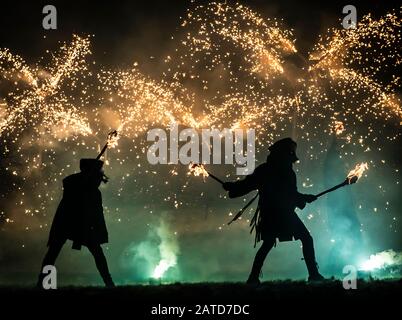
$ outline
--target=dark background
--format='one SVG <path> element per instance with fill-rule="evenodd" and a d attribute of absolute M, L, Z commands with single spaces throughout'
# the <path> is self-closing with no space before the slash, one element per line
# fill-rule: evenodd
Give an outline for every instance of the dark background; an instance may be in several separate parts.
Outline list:
<path fill-rule="evenodd" d="M 56 43 L 65 39 L 69 39 L 73 33 L 84 34 L 95 34 L 96 38 L 93 42 L 93 51 L 96 58 L 103 64 L 114 64 L 131 63 L 137 51 L 127 52 L 115 49 L 125 45 L 137 48 L 139 52 L 148 52 L 153 55 L 163 51 L 164 46 L 168 46 L 169 38 L 178 28 L 179 17 L 183 17 L 188 8 L 206 2 L 200 1 L 180 1 L 176 0 L 166 1 L 85 1 L 2 1 L 1 7 L 2 11 L 0 22 L 0 44 L 33 59 L 42 55 L 43 46 L 41 36 L 46 35 L 48 44 L 50 39 Z M 256 10 L 264 17 L 271 17 L 282 18 L 287 26 L 294 29 L 299 51 L 306 54 L 322 31 L 337 25 L 343 17 L 342 8 L 348 4 L 356 5 L 358 18 L 370 12 L 375 17 L 379 17 L 391 9 L 397 8 L 401 1 L 381 1 L 377 0 L 359 1 L 329 1 L 255 0 L 240 2 Z M 52 4 L 56 6 L 58 14 L 58 29 L 46 31 L 42 27 L 42 8 L 47 4 Z"/>

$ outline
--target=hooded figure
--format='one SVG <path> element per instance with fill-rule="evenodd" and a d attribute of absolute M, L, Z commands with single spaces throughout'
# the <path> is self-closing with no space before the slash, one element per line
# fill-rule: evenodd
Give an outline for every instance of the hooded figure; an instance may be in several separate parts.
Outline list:
<path fill-rule="evenodd" d="M 104 176 L 102 171 L 103 161 L 92 159 L 81 159 L 80 164 L 80 173 L 73 174 L 67 177 L 63 181 L 63 197 L 56 212 L 49 235 L 48 246 L 56 242 L 61 238 L 73 241 L 73 248 L 80 250 L 81 245 L 89 246 L 87 245 L 103 244 L 108 242 L 108 235 L 104 218 L 101 193 L 98 188 Z"/>
<path fill-rule="evenodd" d="M 281 241 L 301 240 L 303 247 L 303 252 L 304 258 L 309 274 L 309 280 L 321 280 L 324 278 L 319 274 L 315 258 L 313 240 L 309 232 L 295 212 L 296 207 L 303 209 L 306 204 L 316 200 L 315 195 L 308 195 L 299 193 L 297 189 L 296 176 L 292 168 L 292 164 L 298 160 L 296 153 L 297 144 L 291 138 L 285 138 L 274 143 L 269 149 L 270 153 L 265 163 L 257 167 L 253 173 L 241 181 L 224 183 L 223 188 L 228 191 L 231 198 L 243 196 L 253 190 L 259 190 L 259 198 L 258 207 L 254 216 L 251 222 L 252 230 L 255 229 L 256 233 L 256 243 L 263 239 L 263 243 L 258 251 L 255 258 L 251 273 L 247 282 L 256 284 L 260 283 L 259 276 L 265 259 L 268 253 L 275 244 L 277 239 Z"/>
<path fill-rule="evenodd" d="M 96 265 L 103 279 L 106 286 L 114 286 L 112 279 L 109 272 L 105 256 L 100 245 L 108 242 L 108 234 L 103 213 L 102 200 L 101 193 L 98 188 L 102 182 L 107 182 L 107 179 L 102 170 L 103 162 L 95 159 L 80 159 L 80 172 L 66 177 L 63 181 L 63 197 L 57 209 L 51 228 L 48 241 L 48 251 L 43 261 L 42 268 L 46 265 L 54 265 L 55 261 L 67 239 L 73 241 L 73 249 L 81 250 L 81 246 L 86 246 L 95 258 Z M 42 286 L 43 275 L 41 274 L 39 278 L 38 286 Z"/>

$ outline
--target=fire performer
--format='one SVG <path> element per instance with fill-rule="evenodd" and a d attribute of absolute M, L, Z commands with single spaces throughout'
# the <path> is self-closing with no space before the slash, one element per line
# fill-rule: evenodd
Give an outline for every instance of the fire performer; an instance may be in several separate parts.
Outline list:
<path fill-rule="evenodd" d="M 80 250 L 82 245 L 87 247 L 93 256 L 98 270 L 104 282 L 106 287 L 115 287 L 108 268 L 107 262 L 102 249 L 100 245 L 108 242 L 108 234 L 103 213 L 101 193 L 98 188 L 102 182 L 106 183 L 107 179 L 102 169 L 103 161 L 96 159 L 80 159 L 80 172 L 66 177 L 63 181 L 63 197 L 59 205 L 54 218 L 50 232 L 48 243 L 48 250 L 45 256 L 42 264 L 42 268 L 47 265 L 54 265 L 57 258 L 66 240 L 73 240 L 73 249 Z M 37 287 L 42 288 L 43 279 L 45 275 L 40 273 Z"/>
<path fill-rule="evenodd" d="M 295 213 L 295 207 L 303 209 L 306 204 L 316 200 L 318 196 L 298 193 L 296 182 L 296 175 L 292 168 L 292 164 L 297 161 L 296 150 L 297 145 L 290 137 L 275 142 L 269 149 L 270 153 L 265 163 L 256 168 L 254 172 L 241 181 L 223 183 L 223 188 L 228 191 L 230 198 L 243 196 L 253 190 L 259 190 L 259 200 L 257 210 L 251 222 L 252 230 L 255 229 L 256 233 L 255 243 L 264 240 L 257 253 L 247 283 L 252 284 L 260 284 L 259 276 L 265 259 L 270 250 L 275 246 L 277 240 L 282 241 L 301 240 L 303 248 L 303 254 L 309 275 L 309 281 L 315 281 L 324 280 L 323 276 L 319 273 L 315 257 L 313 239 L 304 224 Z"/>

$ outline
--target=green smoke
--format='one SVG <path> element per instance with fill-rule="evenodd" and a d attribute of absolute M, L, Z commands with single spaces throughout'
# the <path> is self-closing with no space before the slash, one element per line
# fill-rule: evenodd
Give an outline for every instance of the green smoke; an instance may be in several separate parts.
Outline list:
<path fill-rule="evenodd" d="M 132 272 L 136 274 L 136 277 L 143 281 L 147 281 L 151 279 L 160 279 L 170 281 L 177 279 L 177 257 L 179 253 L 179 245 L 177 237 L 177 233 L 171 230 L 171 225 L 166 217 L 162 217 L 155 223 L 151 227 L 145 240 L 138 243 L 131 243 L 123 253 L 123 267 L 132 269 Z"/>

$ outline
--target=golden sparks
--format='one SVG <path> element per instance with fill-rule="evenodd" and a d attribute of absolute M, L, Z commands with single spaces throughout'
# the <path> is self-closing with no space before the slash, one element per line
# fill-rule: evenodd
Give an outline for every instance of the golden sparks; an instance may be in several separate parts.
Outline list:
<path fill-rule="evenodd" d="M 84 149 L 95 154 L 99 136 L 113 129 L 117 129 L 117 135 L 109 138 L 108 142 L 119 165 L 140 158 L 146 151 L 147 143 L 143 136 L 149 129 L 156 127 L 168 127 L 173 124 L 200 129 L 207 128 L 256 129 L 257 152 L 289 132 L 295 137 L 310 144 L 307 154 L 310 159 L 317 159 L 327 151 L 327 139 L 334 131 L 338 136 L 347 131 L 346 142 L 361 152 L 381 148 L 374 141 L 393 141 L 400 136 L 401 102 L 397 93 L 399 78 L 393 71 L 401 62 L 401 15 L 392 12 L 377 20 L 369 15 L 361 18 L 354 29 L 332 29 L 322 36 L 306 58 L 297 49 L 297 43 L 292 31 L 281 20 L 266 18 L 244 5 L 212 2 L 188 10 L 181 22 L 181 32 L 173 37 L 174 49 L 162 60 L 159 74 L 152 77 L 145 74 L 138 63 L 125 70 L 89 67 L 90 38 L 74 35 L 71 43 L 64 44 L 52 56 L 48 65 L 31 65 L 8 49 L 0 49 L 0 76 L 2 80 L 0 106 L 0 135 L 4 143 L 1 151 L 6 154 L 13 153 L 25 166 L 16 167 L 10 159 L 7 169 L 13 176 L 28 178 L 32 172 L 48 172 L 41 169 L 52 169 L 44 183 L 55 183 L 71 169 L 60 159 L 62 154 L 68 152 L 77 158 Z M 150 174 L 157 174 L 151 170 L 143 169 L 140 162 L 129 170 Z M 40 210 L 45 209 L 44 199 L 53 200 L 54 192 L 41 195 Z M 376 131 L 379 122 L 388 130 L 386 135 L 379 135 Z M 197 166 L 193 172 L 206 177 L 204 170 Z M 22 195 L 16 203 L 25 207 L 25 201 Z M 173 195 L 168 200 L 177 201 L 177 195 Z M 151 192 L 156 189 L 151 184 L 147 190 Z M 31 215 L 37 208 L 28 208 Z M 176 175 L 178 170 L 172 169 L 171 174 Z M 122 184 L 129 179 L 122 177 Z M 40 147 L 30 153 L 32 147 Z"/>

